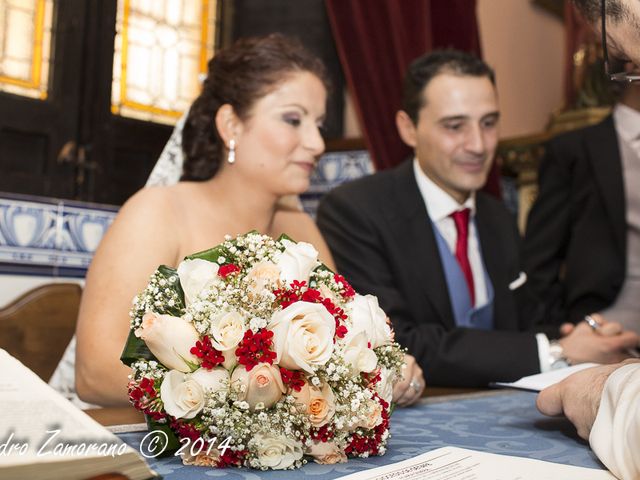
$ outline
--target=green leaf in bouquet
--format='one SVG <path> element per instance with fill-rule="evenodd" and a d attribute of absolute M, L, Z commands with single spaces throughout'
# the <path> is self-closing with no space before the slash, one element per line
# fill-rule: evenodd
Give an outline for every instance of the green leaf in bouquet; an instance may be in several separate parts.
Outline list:
<path fill-rule="evenodd" d="M 181 445 L 176 435 L 166 423 L 162 424 L 158 422 L 146 414 L 145 417 L 148 429 L 151 434 L 151 438 L 148 439 L 145 444 L 145 455 L 149 458 L 166 457 L 173 454 Z"/>
<path fill-rule="evenodd" d="M 219 244 L 218 246 L 199 252 L 187 256 L 185 259 L 193 260 L 194 259 L 200 259 L 208 261 L 213 263 L 217 263 L 219 257 L 223 257 L 228 261 L 234 257 L 225 246 Z"/>
<path fill-rule="evenodd" d="M 278 237 L 277 241 L 280 242 L 283 240 L 287 240 L 292 242 L 294 243 L 298 243 L 286 234 L 284 233 L 283 233 Z"/>
<path fill-rule="evenodd" d="M 162 277 L 167 281 L 168 288 L 176 293 L 177 297 L 174 301 L 173 307 L 167 303 L 161 308 L 154 310 L 158 313 L 161 313 L 179 317 L 184 313 L 185 305 L 185 299 L 183 290 L 181 286 L 178 274 L 176 269 L 164 265 L 160 265 L 155 274 Z"/>
<path fill-rule="evenodd" d="M 151 352 L 144 341 L 135 335 L 134 331 L 130 330 L 124 349 L 120 357 L 121 361 L 128 366 L 130 366 L 135 362 L 141 359 L 148 360 L 153 360 L 157 361 L 157 359 Z"/>

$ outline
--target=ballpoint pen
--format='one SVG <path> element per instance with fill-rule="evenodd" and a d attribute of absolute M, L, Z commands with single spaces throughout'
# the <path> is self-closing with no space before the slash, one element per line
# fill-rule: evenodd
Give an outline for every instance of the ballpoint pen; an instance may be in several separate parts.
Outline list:
<path fill-rule="evenodd" d="M 593 330 L 597 332 L 601 328 L 601 324 L 591 315 L 585 315 L 584 320 Z M 638 351 L 638 348 L 630 348 L 626 350 L 630 356 L 636 358 L 640 358 L 640 351 Z"/>

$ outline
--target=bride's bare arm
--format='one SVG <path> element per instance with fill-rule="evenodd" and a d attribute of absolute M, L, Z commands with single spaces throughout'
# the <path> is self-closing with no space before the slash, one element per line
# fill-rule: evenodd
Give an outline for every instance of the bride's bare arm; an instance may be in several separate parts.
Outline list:
<path fill-rule="evenodd" d="M 119 358 L 129 331 L 129 311 L 133 297 L 144 289 L 150 276 L 160 264 L 174 265 L 178 251 L 178 236 L 175 230 L 173 210 L 165 189 L 141 189 L 122 208 L 103 239 L 94 257 L 88 272 L 77 325 L 76 388 L 79 395 L 84 401 L 104 405 L 121 405 L 128 402 L 126 387 L 129 368 L 120 363 Z"/>

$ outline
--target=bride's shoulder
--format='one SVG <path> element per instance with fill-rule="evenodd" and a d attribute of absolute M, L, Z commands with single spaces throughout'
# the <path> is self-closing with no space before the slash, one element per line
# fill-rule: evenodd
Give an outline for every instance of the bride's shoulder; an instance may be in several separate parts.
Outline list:
<path fill-rule="evenodd" d="M 130 197 L 121 208 L 118 216 L 122 220 L 132 221 L 137 223 L 141 222 L 147 225 L 152 224 L 165 224 L 179 222 L 181 217 L 180 212 L 181 206 L 184 202 L 185 195 L 177 185 L 167 186 L 147 187 L 143 188 Z"/>

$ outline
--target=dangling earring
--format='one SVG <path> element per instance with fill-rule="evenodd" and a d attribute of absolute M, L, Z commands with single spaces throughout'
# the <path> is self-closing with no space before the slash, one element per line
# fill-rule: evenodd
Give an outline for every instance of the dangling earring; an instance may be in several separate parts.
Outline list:
<path fill-rule="evenodd" d="M 231 139 L 229 145 L 229 149 L 228 156 L 227 160 L 229 164 L 231 164 L 235 163 L 235 145 L 236 143 L 234 139 Z"/>

